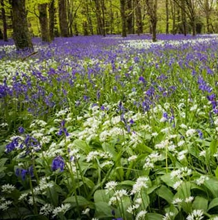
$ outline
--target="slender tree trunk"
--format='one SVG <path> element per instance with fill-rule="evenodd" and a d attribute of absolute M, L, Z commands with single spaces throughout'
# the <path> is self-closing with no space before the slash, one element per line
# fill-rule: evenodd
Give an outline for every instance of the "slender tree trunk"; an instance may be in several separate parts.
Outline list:
<path fill-rule="evenodd" d="M 59 16 L 60 32 L 60 36 L 63 37 L 68 37 L 69 35 L 68 28 L 67 15 L 66 4 L 66 0 L 59 0 Z"/>
<path fill-rule="evenodd" d="M 126 25 L 127 27 L 126 22 L 126 15 L 125 10 L 126 6 L 125 8 L 126 4 L 125 5 L 126 1 L 127 0 L 120 0 L 120 10 L 121 16 L 122 30 L 122 34 L 121 32 L 122 37 L 127 37 L 127 30 Z"/>
<path fill-rule="evenodd" d="M 110 0 L 110 34 L 113 34 L 114 30 L 113 32 L 114 20 L 114 15 L 112 5 L 112 0 Z"/>
<path fill-rule="evenodd" d="M 47 3 L 43 3 L 45 4 L 40 4 L 38 5 L 39 15 L 40 26 L 41 32 L 41 37 L 43 42 L 50 42 L 50 40 L 48 24 L 47 7 Z"/>
<path fill-rule="evenodd" d="M 143 34 L 143 30 L 142 15 L 140 1 L 141 0 L 137 0 L 135 1 L 136 5 L 135 7 L 136 21 L 136 25 L 137 29 L 136 31 L 139 36 L 142 32 Z"/>
<path fill-rule="evenodd" d="M 207 33 L 211 33 L 210 26 L 210 10 L 209 1 L 207 0 L 205 0 L 205 9 L 206 23 Z"/>
<path fill-rule="evenodd" d="M 157 0 L 146 0 L 147 11 L 150 19 L 151 27 L 152 37 L 152 41 L 155 42 L 157 41 Z"/>
<path fill-rule="evenodd" d="M 49 30 L 50 40 L 53 41 L 54 39 L 54 31 L 55 17 L 55 13 L 54 0 L 52 0 L 49 6 Z"/>
<path fill-rule="evenodd" d="M 134 13 L 133 12 L 133 1 L 131 0 L 127 0 L 127 26 L 128 34 L 132 34 L 134 33 L 133 18 Z"/>
<path fill-rule="evenodd" d="M 95 8 L 97 23 L 97 34 L 99 35 L 103 35 L 103 28 L 102 19 L 101 8 L 99 0 L 94 0 L 95 4 Z"/>
<path fill-rule="evenodd" d="M 33 51 L 33 45 L 31 41 L 31 39 L 28 28 L 27 17 L 27 13 L 25 7 L 25 0 L 11 0 L 12 10 L 12 19 L 13 33 L 13 37 L 17 50 L 20 50 L 27 49 L 31 51 Z"/>
<path fill-rule="evenodd" d="M 169 34 L 169 0 L 166 0 L 166 34 Z"/>
<path fill-rule="evenodd" d="M 195 37 L 196 35 L 196 18 L 197 17 L 193 16 L 193 20 L 191 21 L 192 31 L 192 36 Z"/>
<path fill-rule="evenodd" d="M 176 6 L 174 1 L 172 0 L 171 1 L 171 6 L 172 20 L 173 18 L 172 25 L 172 32 L 174 36 L 176 33 Z"/>
<path fill-rule="evenodd" d="M 105 38 L 106 34 L 105 19 L 105 4 L 104 0 L 101 0 L 101 5 L 102 19 L 102 34 Z"/>
<path fill-rule="evenodd" d="M 184 36 L 188 35 L 187 34 L 187 20 L 185 11 L 186 5 L 185 1 L 183 0 L 182 1 L 181 6 L 182 4 L 181 11 L 182 20 L 183 32 Z"/>
<path fill-rule="evenodd" d="M 89 30 L 92 36 L 93 35 L 94 35 L 93 27 L 92 20 L 91 15 L 90 17 L 88 2 L 86 5 L 86 13 L 88 24 Z"/>
<path fill-rule="evenodd" d="M 3 39 L 4 41 L 8 41 L 7 30 L 7 24 L 5 10 L 4 5 L 5 7 L 4 2 L 4 0 L 1 0 L 1 9 L 2 15 L 3 29 Z"/>

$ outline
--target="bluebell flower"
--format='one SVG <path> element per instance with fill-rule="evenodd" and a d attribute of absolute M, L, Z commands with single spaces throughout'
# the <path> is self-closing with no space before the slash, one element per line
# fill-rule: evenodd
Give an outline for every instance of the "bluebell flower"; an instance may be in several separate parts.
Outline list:
<path fill-rule="evenodd" d="M 23 127 L 19 127 L 18 130 L 19 133 L 22 134 L 26 131 L 25 130 Z"/>
<path fill-rule="evenodd" d="M 139 82 L 146 83 L 146 81 L 144 77 L 142 76 L 139 77 Z"/>
<path fill-rule="evenodd" d="M 197 129 L 198 134 L 200 139 L 203 139 L 203 134 L 201 130 L 199 129 Z"/>
<path fill-rule="evenodd" d="M 18 138 L 14 138 L 11 143 L 7 144 L 5 148 L 6 148 L 5 151 L 7 153 L 9 153 L 15 149 L 19 144 L 19 138 L 17 137 Z"/>
<path fill-rule="evenodd" d="M 65 134 L 67 136 L 69 136 L 69 134 L 66 128 L 65 127 L 65 122 L 67 121 L 63 120 L 61 122 L 60 128 L 57 134 L 57 135 L 62 136 L 60 135 Z"/>
<path fill-rule="evenodd" d="M 56 171 L 56 170 L 60 169 L 60 171 L 63 171 L 64 169 L 65 164 L 63 158 L 61 156 L 57 156 L 52 162 L 52 167 L 51 165 L 52 171 Z"/>
<path fill-rule="evenodd" d="M 15 174 L 18 178 L 19 177 L 24 181 L 26 177 L 26 176 L 28 173 L 28 171 L 22 168 L 17 168 L 15 172 Z"/>

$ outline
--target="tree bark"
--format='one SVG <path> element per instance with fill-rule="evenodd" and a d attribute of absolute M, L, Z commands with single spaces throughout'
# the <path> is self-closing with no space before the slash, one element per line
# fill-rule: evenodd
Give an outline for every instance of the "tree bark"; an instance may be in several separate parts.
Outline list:
<path fill-rule="evenodd" d="M 69 35 L 68 28 L 67 15 L 66 4 L 66 0 L 59 0 L 59 16 L 60 32 L 60 36 L 63 37 L 68 37 Z"/>
<path fill-rule="evenodd" d="M 43 3 L 45 4 L 40 4 L 38 5 L 39 15 L 40 27 L 41 33 L 41 37 L 43 42 L 50 42 L 50 38 L 49 34 L 50 32 L 48 27 L 48 23 L 47 8 L 47 3 Z"/>
<path fill-rule="evenodd" d="M 26 49 L 32 51 L 33 51 L 33 45 L 31 41 L 31 39 L 28 28 L 27 17 L 27 13 L 25 7 L 25 0 L 11 0 L 12 12 L 12 19 L 13 33 L 13 37 L 17 50 L 22 50 Z"/>
<path fill-rule="evenodd" d="M 126 25 L 127 27 L 126 22 L 126 14 L 125 10 L 126 6 L 125 8 L 126 4 L 125 5 L 126 1 L 127 0 L 120 0 L 120 10 L 121 16 L 122 30 L 121 36 L 123 37 L 127 37 L 127 30 Z"/>
<path fill-rule="evenodd" d="M 99 0 L 94 0 L 95 4 L 95 8 L 97 23 L 97 34 L 99 35 L 103 35 L 103 27 L 101 8 Z"/>
<path fill-rule="evenodd" d="M 52 0 L 49 6 L 49 30 L 50 40 L 53 41 L 54 39 L 54 33 L 55 17 L 55 11 L 54 0 Z"/>
<path fill-rule="evenodd" d="M 8 41 L 7 30 L 7 24 L 5 10 L 4 5 L 5 7 L 4 2 L 4 0 L 1 0 L 1 9 L 2 15 L 3 29 L 3 39 L 4 41 Z"/>
<path fill-rule="evenodd" d="M 185 37 L 187 34 L 187 20 L 185 11 L 186 5 L 185 1 L 183 0 L 182 1 L 181 5 L 182 5 L 181 11 L 182 19 L 183 33 Z"/>
<path fill-rule="evenodd" d="M 143 34 L 143 30 L 142 15 L 140 1 L 141 0 L 136 0 L 135 3 L 136 1 L 136 5 L 135 9 L 136 13 L 135 12 L 136 16 L 136 27 L 137 27 L 136 31 L 139 36 L 142 32 Z"/>
<path fill-rule="evenodd" d="M 147 11 L 150 19 L 151 27 L 152 37 L 152 41 L 155 42 L 157 41 L 157 29 L 156 31 L 157 27 L 157 0 L 146 0 Z"/>
<path fill-rule="evenodd" d="M 166 0 L 166 34 L 169 34 L 169 0 Z"/>
<path fill-rule="evenodd" d="M 134 18 L 133 17 L 134 15 L 133 10 L 134 12 L 133 7 L 133 1 L 131 0 L 127 0 L 127 26 L 128 34 L 133 34 L 134 32 L 134 27 L 133 22 Z"/>

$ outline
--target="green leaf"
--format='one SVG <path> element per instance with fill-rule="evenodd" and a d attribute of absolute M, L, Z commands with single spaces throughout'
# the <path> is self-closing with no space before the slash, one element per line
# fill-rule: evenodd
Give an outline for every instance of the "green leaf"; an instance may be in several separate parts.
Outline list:
<path fill-rule="evenodd" d="M 3 167 L 8 159 L 9 158 L 1 158 L 0 161 L 0 167 Z"/>
<path fill-rule="evenodd" d="M 74 197 L 76 196 L 71 196 L 64 200 L 64 203 L 71 203 L 72 208 L 73 207 L 77 207 L 77 205 L 80 206 L 84 206 L 93 207 L 93 203 L 85 199 L 84 197 L 80 196 Z"/>
<path fill-rule="evenodd" d="M 216 139 L 215 139 L 211 141 L 210 147 L 210 151 L 211 155 L 215 154 L 217 151 L 218 144 L 218 140 Z"/>
<path fill-rule="evenodd" d="M 73 145 L 77 148 L 81 150 L 85 153 L 87 154 L 92 150 L 88 144 L 84 141 L 77 139 L 75 141 L 74 139 Z"/>
<path fill-rule="evenodd" d="M 95 184 L 94 185 L 93 180 L 92 182 L 89 178 L 83 177 L 83 180 L 86 185 L 91 189 L 94 188 Z"/>
<path fill-rule="evenodd" d="M 197 196 L 197 198 L 196 196 L 192 206 L 193 209 L 199 209 L 204 211 L 205 213 L 207 210 L 208 204 L 208 200 L 202 197 Z"/>
<path fill-rule="evenodd" d="M 97 190 L 94 194 L 94 200 L 95 204 L 97 202 L 103 202 L 108 203 L 110 199 L 110 198 L 108 194 L 106 194 L 106 190 Z"/>
<path fill-rule="evenodd" d="M 172 203 L 174 195 L 169 188 L 165 187 L 167 186 L 162 185 L 156 192 L 158 196 L 166 200 L 169 204 Z"/>
<path fill-rule="evenodd" d="M 117 155 L 117 153 L 113 145 L 107 143 L 103 143 L 102 146 L 103 150 L 106 152 L 110 153 L 113 157 L 114 159 Z"/>
<path fill-rule="evenodd" d="M 218 165 L 215 171 L 215 175 L 218 180 Z"/>
<path fill-rule="evenodd" d="M 128 196 L 124 196 L 124 198 L 123 196 L 121 200 L 124 210 L 124 214 L 125 212 L 126 219 L 132 219 L 132 214 L 131 214 L 128 212 L 127 211 L 128 207 L 131 206 L 131 201 L 129 197 Z"/>
<path fill-rule="evenodd" d="M 218 198 L 214 198 L 216 199 L 213 199 L 210 203 L 208 207 L 208 210 L 206 211 L 208 211 L 213 208 L 218 206 Z"/>
<path fill-rule="evenodd" d="M 108 204 L 109 203 L 103 202 L 95 202 L 95 217 L 100 219 L 101 218 L 106 219 L 104 218 L 110 217 L 112 218 L 113 217 L 112 214 L 112 210 Z"/>
<path fill-rule="evenodd" d="M 173 187 L 173 185 L 174 185 L 176 181 L 173 179 L 171 177 L 169 173 L 166 174 L 160 177 L 163 182 L 168 186 Z"/>
<path fill-rule="evenodd" d="M 204 184 L 210 191 L 214 197 L 215 198 L 217 197 L 218 193 L 218 180 L 216 179 L 214 179 L 210 178 L 210 179 L 205 181 Z"/>
<path fill-rule="evenodd" d="M 146 217 L 147 217 L 148 220 L 162 220 L 164 216 L 156 213 L 147 213 Z"/>

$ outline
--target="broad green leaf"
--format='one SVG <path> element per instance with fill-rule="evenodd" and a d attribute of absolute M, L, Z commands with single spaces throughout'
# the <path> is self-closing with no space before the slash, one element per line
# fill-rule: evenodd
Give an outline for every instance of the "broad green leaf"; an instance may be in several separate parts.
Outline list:
<path fill-rule="evenodd" d="M 4 158 L 0 159 L 0 167 L 3 167 L 8 159 L 9 158 Z"/>
<path fill-rule="evenodd" d="M 173 179 L 171 177 L 169 173 L 166 174 L 160 177 L 163 182 L 168 186 L 173 187 L 173 185 L 174 185 L 176 181 Z"/>
<path fill-rule="evenodd" d="M 208 207 L 208 210 L 206 211 L 208 211 L 213 208 L 218 206 L 218 198 L 214 198 L 216 199 L 213 199 L 210 203 Z"/>
<path fill-rule="evenodd" d="M 111 218 L 113 217 L 112 212 L 112 210 L 108 204 L 109 203 L 103 202 L 95 202 L 95 217 L 101 219 L 101 218 L 104 219 L 109 217 Z"/>
<path fill-rule="evenodd" d="M 117 155 L 117 153 L 113 145 L 107 143 L 103 143 L 102 146 L 103 150 L 106 152 L 110 153 L 113 157 L 114 159 Z"/>
<path fill-rule="evenodd" d="M 90 178 L 83 177 L 83 180 L 86 185 L 91 189 L 94 188 L 95 185 L 92 180 L 88 179 Z"/>
<path fill-rule="evenodd" d="M 75 141 L 74 139 L 73 145 L 77 148 L 81 150 L 85 153 L 87 154 L 92 150 L 88 144 L 84 141 L 77 139 Z"/>
<path fill-rule="evenodd" d="M 71 206 L 74 207 L 81 206 L 83 206 L 87 207 L 85 206 L 91 207 L 89 206 L 93 207 L 93 203 L 85 199 L 84 197 L 80 196 L 74 197 L 76 196 L 73 196 L 69 197 L 62 202 L 67 203 L 71 203 Z"/>
<path fill-rule="evenodd" d="M 163 220 L 163 217 L 165 216 L 155 213 L 147 213 L 146 216 L 148 220 Z"/>
<path fill-rule="evenodd" d="M 210 151 L 211 155 L 215 154 L 217 151 L 218 144 L 218 140 L 216 139 L 215 139 L 211 141 L 210 147 Z"/>
<path fill-rule="evenodd" d="M 193 209 L 202 210 L 206 212 L 207 210 L 208 204 L 208 200 L 202 197 L 197 196 L 196 198 L 195 196 L 195 199 L 192 205 L 192 207 Z"/>
<path fill-rule="evenodd" d="M 218 180 L 218 165 L 215 171 L 215 175 Z"/>
<path fill-rule="evenodd" d="M 174 195 L 169 188 L 165 187 L 167 186 L 162 185 L 156 192 L 157 195 L 162 198 L 166 200 L 169 204 L 172 203 Z"/>
<path fill-rule="evenodd" d="M 205 181 L 204 184 L 210 191 L 214 197 L 215 198 L 217 197 L 218 193 L 218 180 L 216 179 L 214 179 L 210 178 L 210 179 Z"/>
<path fill-rule="evenodd" d="M 121 181 L 123 182 L 119 183 L 119 185 L 126 186 L 132 186 L 136 183 L 134 181 L 128 180 L 124 180 L 126 181 Z"/>
<path fill-rule="evenodd" d="M 108 203 L 110 198 L 108 194 L 106 194 L 106 190 L 97 190 L 94 194 L 94 201 L 95 203 L 99 202 L 103 202 Z"/>

